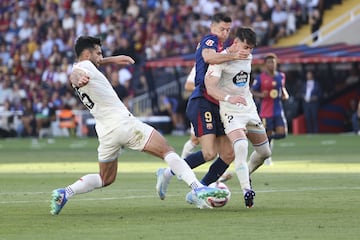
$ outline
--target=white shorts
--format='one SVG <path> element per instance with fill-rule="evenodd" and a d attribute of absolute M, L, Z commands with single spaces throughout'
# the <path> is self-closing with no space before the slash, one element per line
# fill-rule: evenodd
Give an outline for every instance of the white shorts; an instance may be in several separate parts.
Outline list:
<path fill-rule="evenodd" d="M 244 129 L 249 132 L 255 132 L 261 134 L 266 133 L 266 131 L 258 114 L 256 109 L 252 109 L 251 108 L 249 112 L 242 112 L 221 110 L 223 109 L 220 106 L 220 113 L 223 124 L 225 129 L 225 133 L 228 134 L 233 131 L 237 129 Z"/>
<path fill-rule="evenodd" d="M 98 154 L 98 158 L 99 162 L 110 162 L 116 159 L 119 155 L 122 147 L 127 147 L 134 150 L 142 151 L 149 140 L 154 130 L 154 128 L 149 125 L 142 122 L 138 119 L 134 117 L 131 117 L 119 122 L 119 125 L 114 130 L 107 134 L 99 138 Z"/>

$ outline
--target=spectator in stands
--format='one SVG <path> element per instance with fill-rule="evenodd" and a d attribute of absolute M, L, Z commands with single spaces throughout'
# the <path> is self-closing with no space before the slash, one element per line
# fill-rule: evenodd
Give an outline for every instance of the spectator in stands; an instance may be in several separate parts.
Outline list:
<path fill-rule="evenodd" d="M 275 5 L 271 15 L 270 30 L 270 36 L 275 44 L 278 40 L 286 35 L 286 27 L 288 19 L 288 15 L 286 11 L 284 10 L 280 4 L 281 3 L 275 3 Z"/>
<path fill-rule="evenodd" d="M 134 91 L 132 87 L 133 75 L 129 68 L 130 67 L 122 66 L 118 72 L 118 80 L 120 84 L 121 85 L 125 87 L 126 91 L 126 97 L 123 99 L 122 100 L 126 106 L 130 109 L 131 109 L 131 100 L 134 96 Z"/>
<path fill-rule="evenodd" d="M 309 18 L 309 23 L 311 27 L 311 31 L 312 37 L 313 42 L 316 42 L 318 40 L 319 36 L 318 30 L 319 31 L 322 24 L 322 16 L 319 10 L 315 8 L 311 13 L 310 17 Z"/>
<path fill-rule="evenodd" d="M 9 100 L 5 101 L 1 110 L 0 111 L 0 138 L 14 137 L 17 135 L 15 130 L 14 129 L 13 123 L 14 119 L 14 115 L 11 110 L 11 105 Z"/>
<path fill-rule="evenodd" d="M 260 45 L 267 45 L 272 42 L 263 26 L 270 25 L 273 8 L 278 2 L 282 9 L 286 9 L 286 3 L 291 1 L 259 0 L 240 1 L 228 0 L 180 0 L 176 1 L 164 0 L 141 1 L 141 4 L 136 5 L 137 0 L 107 1 L 101 1 L 68 0 L 64 1 L 1 1 L 0 10 L 0 72 L 9 74 L 10 89 L 14 82 L 19 82 L 20 87 L 25 91 L 28 98 L 34 100 L 44 86 L 48 90 L 42 94 L 49 96 L 54 91 L 59 91 L 62 98 L 65 94 L 66 84 L 64 80 L 70 69 L 67 61 L 73 59 L 72 46 L 77 36 L 92 33 L 97 33 L 105 39 L 103 51 L 117 55 L 122 54 L 129 55 L 136 60 L 132 86 L 145 85 L 135 93 L 141 93 L 146 90 L 142 65 L 145 60 L 177 54 L 184 54 L 193 53 L 200 38 L 208 32 L 210 19 L 207 14 L 220 11 L 229 13 L 233 18 L 233 26 L 239 26 L 244 24 L 253 25 L 259 36 L 266 35 L 261 40 Z M 50 63 L 56 63 L 63 66 L 55 68 L 53 74 L 46 71 Z M 303 6 L 308 7 L 308 0 L 296 0 Z M 0 92 L 0 103 L 4 101 L 3 97 L 7 90 Z M 318 4 L 319 0 L 312 0 L 310 8 Z M 47 84 L 43 85 L 40 80 L 42 76 Z M 75 108 L 82 108 L 76 100 Z M 257 15 L 261 15 L 262 20 L 258 20 Z M 61 88 L 56 82 L 61 81 Z M 290 9 L 298 8 L 291 5 Z M 16 106 L 22 109 L 26 106 Z"/>
<path fill-rule="evenodd" d="M 269 24 L 268 22 L 263 20 L 263 17 L 259 14 L 257 14 L 253 23 L 252 22 L 252 26 L 255 32 L 257 37 L 257 41 L 259 45 L 266 45 L 268 41 L 267 37 L 268 33 Z"/>
<path fill-rule="evenodd" d="M 307 71 L 306 76 L 306 80 L 303 86 L 302 92 L 303 100 L 303 109 L 305 117 L 307 133 L 318 133 L 319 131 L 318 118 L 318 113 L 322 96 L 322 92 L 320 84 L 315 80 L 314 76 L 312 71 Z"/>
<path fill-rule="evenodd" d="M 68 133 L 67 135 L 74 136 L 75 136 L 77 124 L 75 114 L 74 114 L 70 105 L 65 104 L 63 108 L 59 111 L 59 127 L 62 129 L 66 129 Z"/>
<path fill-rule="evenodd" d="M 20 132 L 20 135 L 25 137 L 36 136 L 36 124 L 34 112 L 33 107 L 33 101 L 25 99 L 23 99 L 22 102 L 23 102 L 22 107 L 23 105 L 23 113 L 21 117 L 21 121 L 22 125 Z"/>
<path fill-rule="evenodd" d="M 119 72 L 117 71 L 113 71 L 112 67 L 109 65 L 107 66 L 106 67 L 106 72 L 109 77 L 111 84 L 119 98 L 123 101 L 126 106 L 127 106 L 126 98 L 128 97 L 128 92 L 125 86 L 120 83 L 119 78 Z"/>
<path fill-rule="evenodd" d="M 349 75 L 346 79 L 345 82 L 346 86 L 348 86 L 359 82 L 360 79 L 358 66 L 357 66 L 354 64 L 351 69 Z"/>
<path fill-rule="evenodd" d="M 185 115 L 184 117 L 185 109 L 185 105 L 179 97 L 173 96 L 166 96 L 162 95 L 164 96 L 160 96 L 161 102 L 164 109 L 171 118 L 173 126 L 173 129 L 172 134 L 175 135 L 184 135 L 185 131 Z"/>

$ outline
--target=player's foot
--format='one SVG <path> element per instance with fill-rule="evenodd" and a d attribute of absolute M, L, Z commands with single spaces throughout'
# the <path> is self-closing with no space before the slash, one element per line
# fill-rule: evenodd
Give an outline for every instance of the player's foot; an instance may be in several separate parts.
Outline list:
<path fill-rule="evenodd" d="M 225 182 L 229 180 L 233 177 L 233 174 L 230 172 L 226 172 L 216 181 L 219 182 Z"/>
<path fill-rule="evenodd" d="M 268 166 L 272 166 L 273 164 L 272 159 L 273 158 L 269 157 L 268 158 L 264 160 L 264 164 Z"/>
<path fill-rule="evenodd" d="M 196 207 L 200 209 L 209 208 L 211 209 L 212 208 L 208 202 L 206 200 L 198 198 L 194 191 L 193 190 L 188 193 L 187 194 L 185 199 L 187 203 L 191 204 L 196 205 Z"/>
<path fill-rule="evenodd" d="M 157 178 L 156 189 L 157 192 L 161 200 L 164 200 L 166 196 L 167 189 L 168 187 L 169 181 L 164 175 L 165 168 L 159 168 L 156 173 Z"/>
<path fill-rule="evenodd" d="M 55 189 L 57 190 L 53 190 L 52 195 L 51 203 L 50 207 L 51 207 L 50 213 L 53 215 L 58 215 L 66 203 L 67 201 L 65 189 Z"/>
<path fill-rule="evenodd" d="M 248 190 L 244 195 L 245 206 L 248 208 L 249 208 L 253 207 L 254 203 L 255 192 L 251 190 Z"/>

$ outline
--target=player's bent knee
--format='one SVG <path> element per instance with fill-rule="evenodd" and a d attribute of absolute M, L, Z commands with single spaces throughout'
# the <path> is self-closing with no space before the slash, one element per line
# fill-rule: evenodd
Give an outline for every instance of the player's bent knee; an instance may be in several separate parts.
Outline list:
<path fill-rule="evenodd" d="M 202 153 L 205 161 L 210 161 L 216 158 L 217 156 L 217 152 L 215 151 L 210 151 L 202 150 Z"/>

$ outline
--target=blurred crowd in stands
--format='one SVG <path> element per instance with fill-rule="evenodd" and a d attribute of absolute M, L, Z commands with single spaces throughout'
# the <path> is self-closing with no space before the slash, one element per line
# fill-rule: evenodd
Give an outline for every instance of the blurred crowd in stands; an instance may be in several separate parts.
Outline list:
<path fill-rule="evenodd" d="M 108 66 L 104 69 L 119 96 L 126 102 L 130 98 L 147 90 L 146 80 L 142 72 L 146 60 L 182 54 L 193 53 L 200 38 L 208 33 L 210 18 L 217 11 L 228 12 L 232 18 L 234 26 L 252 26 L 257 32 L 259 45 L 272 45 L 280 38 L 293 33 L 302 25 L 308 23 L 311 12 L 320 6 L 324 9 L 340 1 L 336 0 L 167 0 L 23 0 L 1 0 L 0 5 L 0 112 L 11 111 L 20 115 L 20 124 L 8 134 L 19 136 L 37 136 L 41 128 L 55 117 L 55 111 L 61 109 L 82 109 L 67 80 L 74 60 L 73 45 L 77 37 L 81 35 L 100 36 L 103 40 L 103 48 L 104 56 L 123 54 L 133 57 L 137 63 L 130 67 Z M 12 128 L 3 124 L 2 129 Z"/>

